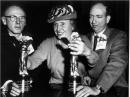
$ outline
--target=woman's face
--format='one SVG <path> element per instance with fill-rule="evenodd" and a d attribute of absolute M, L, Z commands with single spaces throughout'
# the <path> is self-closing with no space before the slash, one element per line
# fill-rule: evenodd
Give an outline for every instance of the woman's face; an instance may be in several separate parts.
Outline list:
<path fill-rule="evenodd" d="M 72 21 L 70 20 L 58 20 L 60 21 L 55 21 L 54 24 L 54 29 L 55 35 L 59 38 L 57 39 L 66 38 L 69 40 L 70 40 L 72 32 L 74 28 L 72 24 Z"/>

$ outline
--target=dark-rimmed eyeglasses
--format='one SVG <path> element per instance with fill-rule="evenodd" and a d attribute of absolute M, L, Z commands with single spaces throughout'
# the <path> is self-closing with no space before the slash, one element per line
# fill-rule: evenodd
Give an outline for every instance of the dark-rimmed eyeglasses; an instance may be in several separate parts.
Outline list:
<path fill-rule="evenodd" d="M 14 15 L 10 16 L 5 16 L 5 17 L 10 19 L 10 21 L 14 22 L 18 20 L 20 20 L 20 22 L 24 22 L 26 18 L 27 17 L 23 16 L 18 17 Z"/>

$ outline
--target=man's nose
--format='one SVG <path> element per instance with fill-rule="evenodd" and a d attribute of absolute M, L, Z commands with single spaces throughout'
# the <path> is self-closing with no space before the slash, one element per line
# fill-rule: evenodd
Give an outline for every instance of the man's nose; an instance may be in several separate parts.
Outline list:
<path fill-rule="evenodd" d="M 92 19 L 92 24 L 96 24 L 96 18 L 94 16 Z"/>
<path fill-rule="evenodd" d="M 20 24 L 20 18 L 16 18 L 16 23 L 19 24 Z"/>

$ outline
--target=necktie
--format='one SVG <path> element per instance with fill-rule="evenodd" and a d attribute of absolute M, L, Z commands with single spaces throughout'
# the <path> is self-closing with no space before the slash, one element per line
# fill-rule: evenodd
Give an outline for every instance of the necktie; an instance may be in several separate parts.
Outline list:
<path fill-rule="evenodd" d="M 97 43 L 97 40 L 98 36 L 94 36 L 94 41 L 93 50 L 95 51 Z"/>

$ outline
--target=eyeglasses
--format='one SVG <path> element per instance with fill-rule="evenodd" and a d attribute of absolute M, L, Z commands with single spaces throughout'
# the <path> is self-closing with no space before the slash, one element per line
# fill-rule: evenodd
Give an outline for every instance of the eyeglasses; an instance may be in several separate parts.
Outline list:
<path fill-rule="evenodd" d="M 24 22 L 25 20 L 25 16 L 22 16 L 18 17 L 14 15 L 10 16 L 4 16 L 10 19 L 10 21 L 14 22 L 15 21 L 20 20 L 20 22 Z"/>

